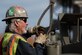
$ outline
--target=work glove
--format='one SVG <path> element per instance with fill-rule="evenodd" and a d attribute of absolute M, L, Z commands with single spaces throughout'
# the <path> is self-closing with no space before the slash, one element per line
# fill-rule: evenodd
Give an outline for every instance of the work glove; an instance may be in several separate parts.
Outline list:
<path fill-rule="evenodd" d="M 36 38 L 35 43 L 36 43 L 44 44 L 46 41 L 46 37 L 47 39 L 46 34 L 39 33 L 41 34 Z"/>
<path fill-rule="evenodd" d="M 38 36 L 41 34 L 39 33 L 45 34 L 46 32 L 46 28 L 41 26 L 36 26 L 34 27 L 28 28 L 28 33 L 35 34 Z"/>

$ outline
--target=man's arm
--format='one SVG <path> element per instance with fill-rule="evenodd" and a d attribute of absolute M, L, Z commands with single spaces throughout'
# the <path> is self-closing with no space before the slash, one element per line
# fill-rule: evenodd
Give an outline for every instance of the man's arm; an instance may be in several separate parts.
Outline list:
<path fill-rule="evenodd" d="M 31 45 L 21 40 L 19 40 L 16 52 L 16 55 L 36 55 L 35 50 Z"/>

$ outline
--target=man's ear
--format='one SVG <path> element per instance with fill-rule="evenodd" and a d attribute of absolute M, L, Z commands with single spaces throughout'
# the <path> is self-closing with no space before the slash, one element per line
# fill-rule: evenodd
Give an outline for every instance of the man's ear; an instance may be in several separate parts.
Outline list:
<path fill-rule="evenodd" d="M 16 21 L 14 22 L 17 27 L 18 27 L 18 22 Z"/>

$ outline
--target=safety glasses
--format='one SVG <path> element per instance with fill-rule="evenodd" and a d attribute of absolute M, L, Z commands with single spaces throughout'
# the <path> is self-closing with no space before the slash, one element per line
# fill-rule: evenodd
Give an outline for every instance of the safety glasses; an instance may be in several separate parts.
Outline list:
<path fill-rule="evenodd" d="M 25 22 L 26 23 L 27 22 L 27 18 L 21 18 L 16 20 L 19 21 L 21 20 Z"/>
<path fill-rule="evenodd" d="M 27 22 L 27 18 L 22 18 L 24 19 L 20 19 L 22 20 L 26 23 Z"/>

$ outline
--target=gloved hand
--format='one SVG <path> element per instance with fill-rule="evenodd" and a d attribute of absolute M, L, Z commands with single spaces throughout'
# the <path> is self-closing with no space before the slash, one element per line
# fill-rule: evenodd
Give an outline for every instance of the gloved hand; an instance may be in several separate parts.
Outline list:
<path fill-rule="evenodd" d="M 44 34 L 40 33 L 40 35 L 36 38 L 35 42 L 37 43 L 44 44 L 46 42 L 47 36 Z"/>
<path fill-rule="evenodd" d="M 38 36 L 41 34 L 39 33 L 45 34 L 46 33 L 45 30 L 46 32 L 45 27 L 40 26 L 36 26 L 34 27 L 28 28 L 28 32 L 34 34 L 36 34 Z"/>

